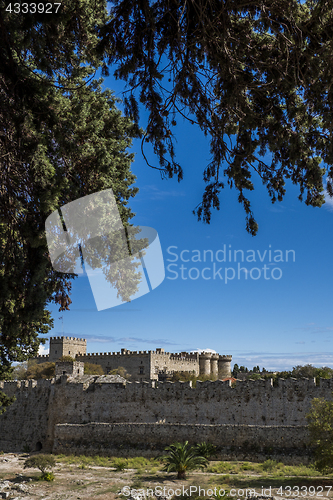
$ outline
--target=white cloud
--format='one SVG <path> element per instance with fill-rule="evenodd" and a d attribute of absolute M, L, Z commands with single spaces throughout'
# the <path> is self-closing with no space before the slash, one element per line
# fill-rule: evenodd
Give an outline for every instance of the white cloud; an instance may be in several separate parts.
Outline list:
<path fill-rule="evenodd" d="M 40 345 L 38 353 L 40 355 L 48 355 L 49 353 L 49 347 L 45 345 Z"/>
<path fill-rule="evenodd" d="M 326 207 L 327 210 L 332 211 L 333 211 L 333 197 L 330 197 L 328 193 L 325 184 L 324 192 L 325 200 L 325 204 L 322 206 Z M 328 179 L 327 177 L 326 181 L 326 183 Z"/>
<path fill-rule="evenodd" d="M 293 329 L 296 330 L 300 330 L 307 333 L 313 333 L 317 334 L 322 333 L 330 333 L 333 331 L 333 327 L 331 326 L 316 326 L 315 323 L 308 323 L 306 326 L 302 327 L 297 327 Z"/>
<path fill-rule="evenodd" d="M 187 195 L 184 191 L 176 190 L 162 190 L 156 186 L 154 185 L 147 185 L 140 189 L 148 199 L 154 200 L 158 200 L 173 197 L 183 197 Z"/>
<path fill-rule="evenodd" d="M 264 367 L 270 371 L 277 371 L 290 370 L 295 366 L 300 365 L 311 364 L 316 367 L 327 366 L 333 368 L 333 353 L 327 352 L 308 353 L 297 352 L 293 353 L 244 353 L 237 355 L 238 354 L 233 355 L 232 364 L 236 363 L 240 366 L 245 366 L 251 369 L 254 366 L 260 365 L 260 368 Z"/>
<path fill-rule="evenodd" d="M 328 194 L 326 190 L 325 191 L 325 203 L 324 207 L 328 209 L 326 210 L 333 211 L 333 198 L 331 198 Z"/>
<path fill-rule="evenodd" d="M 207 352 L 212 353 L 216 353 L 216 351 L 212 349 L 208 348 L 202 349 L 198 348 L 194 350 L 191 350 L 192 353 L 199 352 L 197 353 Z"/>

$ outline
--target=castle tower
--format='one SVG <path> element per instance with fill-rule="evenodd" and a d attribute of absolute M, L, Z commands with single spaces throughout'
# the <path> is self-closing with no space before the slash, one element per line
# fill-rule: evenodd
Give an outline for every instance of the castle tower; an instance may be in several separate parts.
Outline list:
<path fill-rule="evenodd" d="M 50 346 L 49 361 L 52 362 L 56 361 L 63 356 L 69 356 L 73 358 L 80 354 L 86 354 L 86 340 L 77 338 L 67 337 L 50 337 Z"/>
<path fill-rule="evenodd" d="M 199 355 L 199 374 L 202 375 L 210 376 L 211 374 L 211 355 L 213 355 L 209 352 L 204 352 Z"/>
<path fill-rule="evenodd" d="M 231 366 L 232 356 L 230 355 L 219 355 L 218 364 L 218 375 L 220 379 L 230 377 L 231 375 Z"/>
<path fill-rule="evenodd" d="M 212 375 L 217 378 L 218 376 L 218 366 L 219 354 L 217 353 L 213 353 L 211 357 L 211 375 Z"/>

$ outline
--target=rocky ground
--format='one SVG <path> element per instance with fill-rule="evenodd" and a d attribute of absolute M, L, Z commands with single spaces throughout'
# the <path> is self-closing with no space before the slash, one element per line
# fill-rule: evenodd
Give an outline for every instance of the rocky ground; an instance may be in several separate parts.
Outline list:
<path fill-rule="evenodd" d="M 55 480 L 51 482 L 37 480 L 40 473 L 29 469 L 24 469 L 23 465 L 27 455 L 23 454 L 5 454 L 0 456 L 0 498 L 7 498 L 11 500 L 29 500 L 33 499 L 52 500 L 91 500 L 96 497 L 100 500 L 112 500 L 118 497 L 117 493 L 126 485 L 133 473 L 129 471 L 117 472 L 111 470 L 103 467 L 90 467 L 86 469 L 81 469 L 76 465 L 63 465 L 58 463 L 54 470 Z"/>
<path fill-rule="evenodd" d="M 135 500 L 144 499 L 142 492 L 148 493 L 151 500 L 168 500 L 172 498 L 182 500 L 189 498 L 197 500 L 200 492 L 201 500 L 209 499 L 220 500 L 245 500 L 250 496 L 247 488 L 254 488 L 257 499 L 261 498 L 279 500 L 288 500 L 299 498 L 320 500 L 325 499 L 332 500 L 333 494 L 333 478 L 309 478 L 283 477 L 274 479 L 249 472 L 242 475 L 217 474 L 205 472 L 195 472 L 189 473 L 186 481 L 177 480 L 175 474 L 167 474 L 158 470 L 153 472 L 144 470 L 128 469 L 117 471 L 113 468 L 109 467 L 85 466 L 81 464 L 63 464 L 58 461 L 54 471 L 55 479 L 51 482 L 37 480 L 41 473 L 30 469 L 23 469 L 24 462 L 28 455 L 23 454 L 0 454 L 0 498 L 12 500 L 29 500 L 33 499 L 48 500 L 109 500 L 124 499 Z M 230 490 L 228 499 L 223 494 L 223 490 Z M 234 487 L 234 495 L 230 492 Z"/>

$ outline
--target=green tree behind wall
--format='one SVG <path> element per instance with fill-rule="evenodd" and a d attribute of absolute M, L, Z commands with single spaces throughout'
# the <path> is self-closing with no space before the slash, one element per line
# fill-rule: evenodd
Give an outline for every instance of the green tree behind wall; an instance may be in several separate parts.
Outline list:
<path fill-rule="evenodd" d="M 325 399 L 314 398 L 311 403 L 311 409 L 306 418 L 307 419 L 310 436 L 311 444 L 315 449 L 315 467 L 320 471 L 326 473 L 331 473 L 333 470 L 333 402 L 324 400 Z"/>

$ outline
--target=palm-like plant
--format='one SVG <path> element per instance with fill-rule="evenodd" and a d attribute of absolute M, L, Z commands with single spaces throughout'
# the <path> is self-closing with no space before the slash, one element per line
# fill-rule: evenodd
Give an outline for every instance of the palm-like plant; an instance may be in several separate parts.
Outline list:
<path fill-rule="evenodd" d="M 196 469 L 200 468 L 202 469 L 208 466 L 208 460 L 204 457 L 198 454 L 195 447 L 188 447 L 188 440 L 183 444 L 178 442 L 171 445 L 164 449 L 169 453 L 161 458 L 166 462 L 163 471 L 170 472 L 177 472 L 177 479 L 185 479 L 187 471 Z"/>
<path fill-rule="evenodd" d="M 197 454 L 198 455 L 205 457 L 207 459 L 209 459 L 211 456 L 216 455 L 216 446 L 215 446 L 210 443 L 203 442 L 198 444 L 194 447 Z"/>

